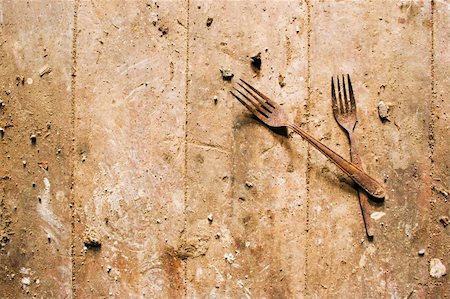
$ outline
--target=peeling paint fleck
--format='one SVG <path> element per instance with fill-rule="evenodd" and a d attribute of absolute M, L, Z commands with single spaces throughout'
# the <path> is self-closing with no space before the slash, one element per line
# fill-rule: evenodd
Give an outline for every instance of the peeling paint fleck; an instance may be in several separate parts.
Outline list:
<path fill-rule="evenodd" d="M 445 266 L 440 259 L 436 258 L 432 258 L 430 261 L 430 276 L 436 278 L 440 278 L 446 275 L 447 271 L 447 270 Z"/>
<path fill-rule="evenodd" d="M 370 217 L 375 220 L 379 220 L 380 219 L 387 214 L 384 212 L 373 212 Z"/>

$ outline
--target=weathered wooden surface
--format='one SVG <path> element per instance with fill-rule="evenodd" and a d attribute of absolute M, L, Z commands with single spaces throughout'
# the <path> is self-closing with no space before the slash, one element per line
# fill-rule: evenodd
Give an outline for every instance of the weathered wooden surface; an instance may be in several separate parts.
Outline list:
<path fill-rule="evenodd" d="M 174 298 L 184 294 L 184 279 L 182 263 L 175 255 L 179 237 L 184 225 L 184 186 L 185 92 L 186 28 L 179 22 L 185 22 L 186 8 L 181 1 L 148 4 L 144 1 L 136 1 L 131 5 L 123 1 L 104 2 L 81 2 L 78 11 L 78 26 L 75 99 L 76 105 L 75 141 L 76 145 L 75 162 L 75 254 L 74 285 L 76 297 L 84 298 L 89 297 L 110 296 L 119 298 L 132 297 L 156 298 L 161 294 Z M 88 243 L 93 239 L 101 243 L 101 247 Z"/>
<path fill-rule="evenodd" d="M 448 96 L 450 89 L 450 75 L 449 71 L 450 59 L 450 53 L 448 49 L 448 45 L 450 38 L 450 13 L 448 1 L 436 1 L 434 4 L 433 27 L 433 36 L 434 40 L 432 73 L 433 77 L 433 93 L 431 102 L 432 118 L 432 124 L 430 132 L 429 141 L 431 152 L 432 167 L 431 170 L 431 198 L 430 203 L 428 252 L 427 259 L 431 266 L 431 259 L 437 259 L 441 261 L 446 268 L 448 273 L 450 266 L 449 262 L 450 244 L 450 239 L 449 226 L 444 227 L 441 218 L 450 216 L 449 190 L 450 188 L 450 157 L 449 136 L 450 120 L 449 116 L 450 110 L 450 103 Z M 430 278 L 429 285 L 430 293 L 436 297 L 449 298 L 450 283 L 449 274 L 440 278 Z"/>
<path fill-rule="evenodd" d="M 450 283 L 439 262 L 449 271 L 449 227 L 442 224 L 449 215 L 449 100 L 449 1 L 121 1 L 0 1 L 1 87 L 0 127 L 5 130 L 0 139 L 0 298 L 8 298 L 194 298 L 449 298 Z M 335 121 L 331 112 L 330 77 L 342 73 L 351 73 L 358 111 L 357 135 L 365 168 L 386 185 L 388 197 L 383 205 L 373 205 L 375 234 L 373 242 L 366 239 L 356 192 L 348 178 L 298 136 L 268 129 L 250 115 L 228 92 L 238 78 L 244 78 L 283 105 L 290 118 L 345 157 L 349 157 L 348 140 Z M 381 100 L 390 108 L 388 119 L 382 122 L 377 107 Z M 251 57 L 261 52 L 261 71 L 251 67 Z M 235 73 L 231 83 L 222 79 L 220 69 Z M 37 135 L 37 144 L 31 145 L 31 134 Z"/>
<path fill-rule="evenodd" d="M 232 298 L 257 297 L 300 297 L 304 289 L 306 198 L 305 182 L 306 156 L 306 145 L 273 133 L 251 117 L 235 99 L 230 98 L 231 83 L 222 81 L 220 69 L 233 71 L 236 78 L 249 78 L 279 100 L 293 118 L 301 113 L 306 95 L 306 4 L 293 2 L 282 5 L 276 2 L 219 2 L 193 1 L 190 6 L 189 41 L 189 87 L 187 129 L 187 164 L 188 186 L 186 239 L 200 243 L 198 252 L 205 255 L 187 259 L 187 296 L 191 298 L 203 297 Z M 260 72 L 251 69 L 251 57 L 261 53 L 262 64 Z M 282 89 L 277 81 L 280 75 L 286 77 L 285 85 Z M 252 18 L 249 13 L 260 14 L 268 18 Z M 207 26 L 208 17 L 212 19 L 211 25 Z M 232 19 L 224 16 L 243 16 Z M 208 215 L 212 215 L 212 221 L 208 221 Z"/>
<path fill-rule="evenodd" d="M 5 298 L 31 297 L 35 295 L 48 298 L 62 298 L 71 296 L 71 214 L 69 206 L 71 177 L 71 145 L 70 141 L 71 97 L 70 91 L 71 79 L 71 47 L 72 5 L 68 2 L 49 3 L 49 2 L 2 1 L 0 6 L 1 40 L 0 59 L 1 89 L 0 126 L 5 132 L 0 134 L 0 206 L 0 297 Z M 30 139 L 31 134 L 37 137 L 34 145 Z"/>
<path fill-rule="evenodd" d="M 311 13 L 311 83 L 312 95 L 309 108 L 311 112 L 309 128 L 344 155 L 349 157 L 348 141 L 334 120 L 330 106 L 330 74 L 351 73 L 357 107 L 358 121 L 355 134 L 359 140 L 361 157 L 368 171 L 384 182 L 387 193 L 386 202 L 380 207 L 373 207 L 373 211 L 384 216 L 374 221 L 375 235 L 373 242 L 368 242 L 363 234 L 364 230 L 357 194 L 343 175 L 315 151 L 311 152 L 310 207 L 310 234 L 308 248 L 322 254 L 308 254 L 308 279 L 311 297 L 344 297 L 350 293 L 359 298 L 378 298 L 389 295 L 404 298 L 411 294 L 420 294 L 428 277 L 427 259 L 418 255 L 418 251 L 427 245 L 427 230 L 430 190 L 430 152 L 427 140 L 431 117 L 430 113 L 431 85 L 430 61 L 431 41 L 431 4 L 410 2 L 402 4 L 396 1 L 348 2 L 329 2 L 312 4 Z M 381 100 L 390 108 L 389 119 L 384 121 L 379 118 L 377 106 Z M 335 13 L 348 11 L 352 13 Z"/>

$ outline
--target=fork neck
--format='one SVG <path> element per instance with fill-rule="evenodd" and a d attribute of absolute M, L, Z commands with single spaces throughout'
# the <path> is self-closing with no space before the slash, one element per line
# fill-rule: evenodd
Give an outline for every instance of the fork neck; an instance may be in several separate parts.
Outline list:
<path fill-rule="evenodd" d="M 359 147 L 357 139 L 355 137 L 353 132 L 352 132 L 348 134 L 350 143 L 350 148 L 351 160 L 357 165 L 361 167 L 362 167 L 362 161 L 361 159 L 358 151 Z"/>

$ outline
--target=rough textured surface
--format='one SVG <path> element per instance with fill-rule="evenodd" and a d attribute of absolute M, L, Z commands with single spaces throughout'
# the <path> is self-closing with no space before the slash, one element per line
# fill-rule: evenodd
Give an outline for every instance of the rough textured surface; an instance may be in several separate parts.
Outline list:
<path fill-rule="evenodd" d="M 71 3 L 19 2 L 2 1 L 0 8 L 1 35 L 0 62 L 0 98 L 3 103 L 0 108 L 0 127 L 4 128 L 4 133 L 0 140 L 0 297 L 9 298 L 31 297 L 36 294 L 40 297 L 68 297 L 71 293 L 71 215 L 69 204 L 71 177 L 70 142 L 72 130 L 69 121 L 71 117 L 70 75 L 71 69 L 71 22 L 73 13 Z M 40 76 L 40 70 L 45 66 L 50 66 L 51 72 Z M 31 138 L 32 134 L 36 137 L 33 144 Z"/>
<path fill-rule="evenodd" d="M 450 53 L 448 49 L 448 42 L 450 38 L 450 13 L 448 1 L 436 1 L 434 4 L 433 27 L 433 35 L 434 39 L 432 72 L 433 78 L 433 94 L 431 103 L 432 115 L 432 125 L 429 132 L 429 143 L 431 150 L 432 169 L 431 174 L 431 190 L 430 213 L 429 220 L 430 224 L 429 231 L 429 254 L 427 258 L 431 266 L 433 259 L 439 259 L 447 270 L 447 275 L 439 278 L 430 278 L 430 293 L 438 297 L 446 298 L 450 297 L 450 281 L 448 273 L 450 266 L 450 261 L 449 257 L 450 249 L 450 226 L 444 226 L 440 219 L 450 216 L 450 205 L 449 201 L 450 183 L 450 149 L 448 144 L 450 123 L 450 102 L 448 98 L 450 87 L 450 74 L 448 66 L 450 65 Z"/>
<path fill-rule="evenodd" d="M 2 298 L 264 298 L 449 298 L 449 226 L 442 220 L 450 216 L 449 199 L 449 70 L 450 9 L 448 1 L 186 1 L 0 1 L 0 256 L 0 293 Z M 385 183 L 388 196 L 384 205 L 373 205 L 374 241 L 366 239 L 357 196 L 350 179 L 298 136 L 284 130 L 270 130 L 251 116 L 228 92 L 238 78 L 244 78 L 284 106 L 291 119 L 345 157 L 349 157 L 348 140 L 335 121 L 331 112 L 330 77 L 342 73 L 351 73 L 357 103 L 360 152 L 367 171 Z"/>
<path fill-rule="evenodd" d="M 389 295 L 403 298 L 412 293 L 423 292 L 423 286 L 428 278 L 427 260 L 418 256 L 417 251 L 427 243 L 427 227 L 430 191 L 430 151 L 427 143 L 429 124 L 431 119 L 428 101 L 431 97 L 430 48 L 422 46 L 431 44 L 430 24 L 431 20 L 431 3 L 408 2 L 404 3 L 374 1 L 370 2 L 329 2 L 312 4 L 311 13 L 311 83 L 312 95 L 309 108 L 311 114 L 308 128 L 344 155 L 348 156 L 349 149 L 343 132 L 335 125 L 330 106 L 330 74 L 350 73 L 357 104 L 358 122 L 355 133 L 359 138 L 361 157 L 368 171 L 384 182 L 387 193 L 386 204 L 372 209 L 386 214 L 375 222 L 375 237 L 373 242 L 367 242 L 362 233 L 364 229 L 356 193 L 342 174 L 315 151 L 311 151 L 310 220 L 309 248 L 320 248 L 321 255 L 308 255 L 308 283 L 311 287 L 309 295 L 320 297 L 328 296 L 343 297 L 350 292 L 359 298 L 377 298 Z M 384 122 L 378 118 L 378 104 L 381 99 L 391 106 L 390 120 Z M 335 11 L 352 11 L 352 14 L 336 14 Z M 401 250 L 392 243 L 402 244 Z M 327 31 L 332 26 L 334 30 Z"/>
<path fill-rule="evenodd" d="M 285 7 L 273 2 L 236 2 L 225 5 L 219 2 L 192 1 L 190 8 L 189 70 L 190 74 L 188 106 L 187 159 L 188 190 L 187 207 L 187 229 L 185 234 L 190 238 L 208 238 L 209 249 L 204 256 L 187 260 L 187 297 L 229 297 L 233 298 L 252 297 L 289 297 L 301 295 L 304 285 L 304 235 L 306 191 L 304 178 L 306 149 L 305 144 L 295 143 L 268 130 L 243 110 L 241 105 L 228 97 L 231 84 L 222 80 L 219 69 L 230 68 L 237 78 L 250 78 L 261 87 L 265 85 L 268 92 L 279 100 L 294 117 L 306 95 L 306 33 L 304 21 L 307 7 L 301 3 L 287 3 Z M 238 15 L 242 10 L 252 11 L 277 18 L 256 18 L 246 17 L 232 20 L 223 16 Z M 251 58 L 261 52 L 261 70 L 252 69 Z M 287 75 L 286 86 L 282 89 L 277 83 L 279 73 Z M 208 16 L 215 20 L 210 27 L 205 26 Z M 210 212 L 214 217 L 213 223 L 208 223 L 207 216 Z M 245 39 L 249 41 L 249 48 L 240 46 Z M 295 33 L 296 26 L 302 26 L 302 33 Z"/>
<path fill-rule="evenodd" d="M 130 5 L 122 1 L 109 2 L 81 2 L 78 11 L 78 33 L 77 43 L 75 104 L 75 208 L 75 295 L 84 298 L 93 296 L 134 297 L 156 297 L 162 293 L 178 298 L 184 289 L 182 264 L 176 255 L 180 233 L 183 228 L 184 194 L 183 170 L 184 166 L 185 88 L 185 70 L 186 52 L 185 29 L 173 16 L 186 16 L 186 9 L 181 2 L 148 3 L 143 1 Z M 95 234 L 102 245 L 90 248 L 84 239 L 90 234 Z"/>

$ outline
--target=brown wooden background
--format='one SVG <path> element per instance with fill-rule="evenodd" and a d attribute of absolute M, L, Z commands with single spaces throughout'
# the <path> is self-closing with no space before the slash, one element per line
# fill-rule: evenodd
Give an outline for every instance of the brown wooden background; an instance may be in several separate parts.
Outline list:
<path fill-rule="evenodd" d="M 0 1 L 0 73 L 1 77 L 0 140 L 0 298 L 449 298 L 449 275 L 438 278 L 429 274 L 437 258 L 449 271 L 449 229 L 438 219 L 449 216 L 449 79 L 450 1 L 102 1 L 5 1 Z M 345 157 L 350 157 L 347 139 L 331 115 L 330 76 L 340 73 L 351 73 L 358 109 L 359 122 L 356 129 L 366 169 L 385 184 L 388 196 L 384 205 L 372 207 L 382 217 L 375 221 L 375 238 L 370 243 L 365 236 L 357 195 L 348 178 L 298 136 L 282 137 L 254 120 L 228 92 L 237 77 L 245 78 L 279 102 L 295 121 Z M 390 106 L 389 121 L 381 122 L 376 107 L 381 100 Z M 261 52 L 262 68 L 257 74 L 250 66 L 250 57 Z M 235 75 L 231 83 L 222 80 L 220 69 L 230 68 Z M 36 145 L 31 142 L 30 135 L 36 135 Z"/>

